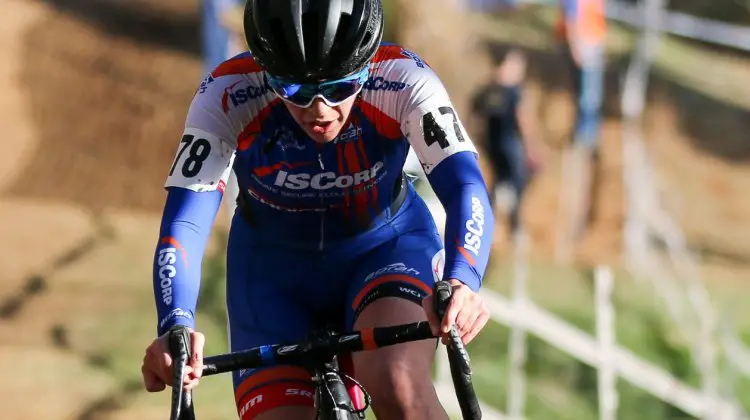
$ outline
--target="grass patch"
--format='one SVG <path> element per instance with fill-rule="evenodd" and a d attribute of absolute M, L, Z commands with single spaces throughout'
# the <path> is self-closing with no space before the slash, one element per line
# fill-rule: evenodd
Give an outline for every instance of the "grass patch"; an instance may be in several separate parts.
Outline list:
<path fill-rule="evenodd" d="M 661 368 L 688 385 L 700 390 L 701 377 L 691 357 L 688 341 L 681 336 L 665 312 L 665 308 L 648 284 L 638 282 L 622 272 L 617 272 L 614 299 L 616 310 L 616 336 L 618 343 L 638 356 Z M 528 352 L 526 368 L 528 383 L 527 419 L 560 418 L 597 419 L 597 371 L 531 335 L 527 343 Z M 528 284 L 529 294 L 534 302 L 592 335 L 595 327 L 593 285 L 589 271 L 558 267 L 536 262 L 530 268 Z M 507 353 L 509 337 L 509 328 L 491 323 L 469 348 L 476 371 L 477 392 L 482 399 L 505 411 L 508 379 Z M 620 379 L 618 387 L 620 401 L 618 419 L 687 419 L 692 417 Z M 487 286 L 506 295 L 510 295 L 512 283 L 511 263 L 496 261 L 486 279 Z M 722 385 L 725 390 L 732 387 L 746 409 L 750 409 L 749 378 L 739 378 L 733 383 L 731 374 L 722 376 Z M 720 363 L 725 366 L 726 362 L 720 355 Z"/>

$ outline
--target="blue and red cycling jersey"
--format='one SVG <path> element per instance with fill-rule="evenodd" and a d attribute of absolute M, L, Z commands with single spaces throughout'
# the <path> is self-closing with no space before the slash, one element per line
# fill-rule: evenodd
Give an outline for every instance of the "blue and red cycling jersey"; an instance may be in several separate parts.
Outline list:
<path fill-rule="evenodd" d="M 165 184 L 168 192 L 154 263 L 154 287 L 160 334 L 175 324 L 193 326 L 200 281 L 202 256 L 231 170 L 235 172 L 241 196 L 243 217 L 251 219 L 253 239 L 278 249 L 292 264 L 299 253 L 335 256 L 338 252 L 372 247 L 409 232 L 413 228 L 396 217 L 392 204 L 400 188 L 413 189 L 402 181 L 402 171 L 410 146 L 415 151 L 434 190 L 446 210 L 444 267 L 435 267 L 446 278 L 456 278 L 477 291 L 488 260 L 493 223 L 486 189 L 477 160 L 477 153 L 437 75 L 419 56 L 397 45 L 382 44 L 370 65 L 370 77 L 355 103 L 348 121 L 337 138 L 326 144 L 315 143 L 297 125 L 282 102 L 268 87 L 264 72 L 247 52 L 218 65 L 201 83 L 189 108 L 184 131 Z"/>

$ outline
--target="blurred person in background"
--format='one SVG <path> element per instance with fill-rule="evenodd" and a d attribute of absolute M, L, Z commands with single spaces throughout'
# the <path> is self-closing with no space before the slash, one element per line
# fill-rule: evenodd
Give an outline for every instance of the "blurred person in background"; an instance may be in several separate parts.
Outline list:
<path fill-rule="evenodd" d="M 157 337 L 148 345 L 142 368 L 145 387 L 150 392 L 163 391 L 173 375 L 166 338 L 173 328 L 190 330 L 193 353 L 183 387 L 193 389 L 201 379 L 204 336 L 195 329 L 195 313 L 200 286 L 202 257 L 231 170 L 235 173 L 239 187 L 238 204 L 230 229 L 227 260 L 227 310 L 231 352 L 269 344 L 297 342 L 322 326 L 353 330 L 428 320 L 436 337 L 445 336 L 454 324 L 466 344 L 488 323 L 489 311 L 478 291 L 488 262 L 494 222 L 475 147 L 468 136 L 438 75 L 416 54 L 397 45 L 381 43 L 384 20 L 381 0 L 322 0 L 303 2 L 288 0 L 248 0 L 244 10 L 244 31 L 249 50 L 222 63 L 203 79 L 188 112 L 184 131 L 166 180 L 167 196 L 153 264 L 153 283 L 157 312 Z M 387 419 L 449 419 L 437 398 L 431 377 L 436 341 L 428 340 L 353 354 L 351 360 L 339 359 L 343 369 L 352 373 L 372 395 L 375 415 Z M 236 371 L 233 376 L 238 413 L 242 419 L 314 419 L 313 384 L 308 371 L 298 365 Z M 407 153 L 412 147 L 447 215 L 445 247 L 427 207 L 403 174 Z M 435 281 L 449 280 L 454 292 L 442 323 L 434 312 L 431 294 Z M 305 393 L 286 394 L 289 383 Z M 264 404 L 254 404 L 261 394 Z"/>
<path fill-rule="evenodd" d="M 557 38 L 561 43 L 564 58 L 571 70 L 573 78 L 572 82 L 576 113 L 573 131 L 570 137 L 571 147 L 564 153 L 563 176 L 565 187 L 561 192 L 561 208 L 565 215 L 558 238 L 557 259 L 562 262 L 570 259 L 574 245 L 583 238 L 593 218 L 593 204 L 597 186 L 596 173 L 599 157 L 599 148 L 604 90 L 605 52 L 607 29 L 604 0 L 559 0 L 559 15 L 556 31 Z"/>
<path fill-rule="evenodd" d="M 473 97 L 472 102 L 476 132 L 480 133 L 494 173 L 490 197 L 493 208 L 504 207 L 508 213 L 508 227 L 511 238 L 516 239 L 521 232 L 520 210 L 524 193 L 533 173 L 540 168 L 542 161 L 543 145 L 539 135 L 540 124 L 535 111 L 524 98 L 523 94 L 527 60 L 523 52 L 515 47 L 501 51 L 491 72 L 489 82 L 482 86 Z M 503 194 L 507 190 L 511 194 Z"/>
<path fill-rule="evenodd" d="M 572 140 L 573 144 L 594 154 L 597 150 L 600 133 L 601 107 L 603 102 L 604 86 L 605 46 L 606 41 L 607 27 L 604 5 L 604 0 L 560 0 L 560 13 L 557 26 L 557 36 L 563 45 L 564 56 L 572 70 L 577 114 Z"/>

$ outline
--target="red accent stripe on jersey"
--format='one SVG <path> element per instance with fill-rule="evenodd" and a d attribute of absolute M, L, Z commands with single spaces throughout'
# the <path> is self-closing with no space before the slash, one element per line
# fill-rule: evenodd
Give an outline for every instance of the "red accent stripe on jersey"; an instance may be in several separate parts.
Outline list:
<path fill-rule="evenodd" d="M 472 267 L 476 266 L 476 263 L 473 256 L 463 247 L 459 245 L 458 250 L 460 253 L 467 261 Z"/>
<path fill-rule="evenodd" d="M 371 180 L 360 185 L 354 186 L 352 189 L 354 193 L 354 211 L 357 221 L 359 222 L 369 217 L 368 199 L 367 188 L 372 180 Z M 357 154 L 356 146 L 352 140 L 343 144 L 344 148 L 344 153 L 347 163 L 350 175 L 353 175 L 365 169 L 362 164 Z"/>
<path fill-rule="evenodd" d="M 177 239 L 171 236 L 165 236 L 160 241 L 161 245 L 171 245 L 180 251 L 186 269 L 189 269 L 187 254 L 186 250 L 180 243 Z"/>
<path fill-rule="evenodd" d="M 314 405 L 314 398 L 315 388 L 313 383 L 309 378 L 307 382 L 293 381 L 295 382 L 280 382 L 269 384 L 247 394 L 242 399 L 237 402 L 238 415 L 240 420 L 249 420 L 256 419 L 262 414 L 281 407 L 298 406 L 309 406 L 312 413 Z"/>
<path fill-rule="evenodd" d="M 345 168 L 344 161 L 345 161 L 342 147 L 336 147 L 337 160 L 338 164 L 339 174 L 342 175 L 345 173 Z M 344 189 L 344 200 L 347 210 L 350 206 L 350 195 L 348 189 Z M 349 218 L 350 215 L 346 212 L 344 212 L 345 218 Z"/>
<path fill-rule="evenodd" d="M 310 373 L 303 368 L 295 366 L 281 365 L 262 369 L 254 372 L 240 383 L 235 392 L 235 400 L 238 404 L 247 393 L 257 388 L 267 384 L 282 381 L 290 381 L 310 382 L 311 378 Z"/>
<path fill-rule="evenodd" d="M 382 111 L 371 104 L 363 100 L 361 102 L 360 109 L 365 116 L 375 127 L 378 134 L 391 140 L 396 140 L 402 137 L 400 123 L 386 114 Z"/>
<path fill-rule="evenodd" d="M 371 168 L 371 165 L 367 156 L 362 135 L 358 134 L 356 142 L 356 145 L 365 168 Z M 379 209 L 377 208 L 378 188 L 377 184 L 373 180 L 373 184 L 371 189 L 371 193 L 368 191 L 367 195 L 370 196 L 370 193 L 372 199 L 371 204 L 371 208 L 377 213 Z M 356 126 L 360 127 L 359 114 L 353 114 L 353 118 Z"/>
<path fill-rule="evenodd" d="M 283 168 L 292 169 L 308 165 L 313 165 L 318 162 L 303 162 L 291 163 L 284 161 L 279 162 L 271 165 L 253 168 L 253 172 L 257 175 L 263 177 L 271 174 L 278 171 Z"/>
<path fill-rule="evenodd" d="M 467 250 L 462 246 L 461 246 L 459 242 L 458 237 L 456 237 L 455 240 L 456 245 L 457 249 L 459 252 L 467 261 L 472 267 L 476 267 L 476 263 L 473 255 Z"/>
<path fill-rule="evenodd" d="M 224 62 L 215 68 L 210 74 L 215 78 L 228 75 L 256 73 L 263 70 L 252 57 L 248 56 L 238 57 Z"/>
<path fill-rule="evenodd" d="M 224 113 L 228 113 L 229 109 L 229 96 L 232 92 L 232 90 L 235 86 L 243 81 L 244 80 L 239 80 L 232 84 L 226 87 L 225 86 L 224 93 L 222 99 L 222 108 L 224 112 Z"/>
<path fill-rule="evenodd" d="M 401 53 L 403 47 L 396 45 L 390 45 L 386 46 L 380 46 L 377 51 L 375 55 L 371 61 L 371 63 L 376 63 L 389 60 L 402 59 L 406 59 L 410 58 Z"/>
<path fill-rule="evenodd" d="M 407 55 L 403 54 L 404 48 L 398 45 L 386 45 L 380 47 L 371 61 L 372 64 L 390 60 L 403 60 L 405 59 L 412 60 L 413 58 Z M 432 68 L 420 55 L 420 59 L 426 66 Z"/>
<path fill-rule="evenodd" d="M 261 132 L 261 126 L 270 115 L 273 107 L 281 101 L 281 100 L 277 98 L 272 101 L 263 108 L 256 117 L 251 120 L 237 138 L 237 150 L 242 151 L 247 150 L 252 144 L 256 137 Z"/>
<path fill-rule="evenodd" d="M 367 156 L 366 151 L 364 147 L 364 142 L 362 136 L 360 135 L 357 140 L 357 145 L 365 166 L 367 169 L 372 167 Z M 373 181 L 373 185 L 371 189 L 372 195 L 373 204 L 373 208 L 376 212 L 380 209 L 375 208 L 377 202 L 378 196 L 378 184 Z"/>

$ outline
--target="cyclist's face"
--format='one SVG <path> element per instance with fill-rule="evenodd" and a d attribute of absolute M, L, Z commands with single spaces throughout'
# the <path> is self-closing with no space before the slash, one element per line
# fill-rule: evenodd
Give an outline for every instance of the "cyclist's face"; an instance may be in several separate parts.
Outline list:
<path fill-rule="evenodd" d="M 313 140 L 319 143 L 325 143 L 334 140 L 338 135 L 349 117 L 354 103 L 356 99 L 355 95 L 336 106 L 332 107 L 328 105 L 320 98 L 316 98 L 311 106 L 307 108 L 302 108 L 282 100 L 285 105 L 294 119 Z"/>

